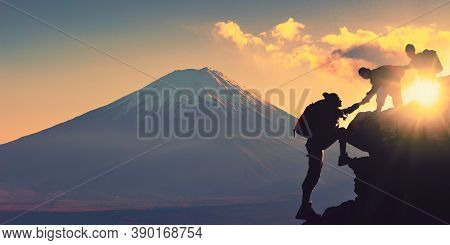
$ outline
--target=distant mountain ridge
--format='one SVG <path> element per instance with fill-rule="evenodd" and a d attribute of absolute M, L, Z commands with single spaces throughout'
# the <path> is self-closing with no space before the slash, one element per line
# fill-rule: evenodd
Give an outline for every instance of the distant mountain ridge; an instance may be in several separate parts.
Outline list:
<path fill-rule="evenodd" d="M 249 139 L 235 135 L 231 138 L 217 137 L 209 139 L 194 138 L 169 140 L 159 138 L 140 140 L 137 136 L 137 119 L 138 98 L 136 93 L 132 93 L 119 100 L 43 131 L 0 146 L 0 211 L 25 210 L 62 193 L 93 177 L 124 162 L 129 163 L 43 206 L 38 210 L 57 211 L 70 211 L 147 209 L 159 207 L 189 207 L 213 205 L 265 203 L 300 196 L 300 184 L 307 171 L 307 159 L 305 155 L 304 140 L 287 136 L 278 139 L 267 137 Z M 242 110 L 255 110 L 257 117 L 264 116 L 264 111 L 273 110 L 275 117 L 285 118 L 290 128 L 296 119 L 285 112 L 251 95 L 236 82 L 217 71 L 207 68 L 197 70 L 191 69 L 172 72 L 144 88 L 153 90 L 186 87 L 195 91 L 207 87 L 237 89 L 240 100 L 224 100 L 220 98 L 211 98 L 221 103 L 231 103 L 236 109 L 235 114 Z M 325 167 L 322 179 L 313 198 L 319 211 L 331 205 L 336 205 L 355 196 L 351 188 L 351 180 L 346 176 Z M 336 162 L 338 150 L 333 146 L 326 157 L 330 162 Z M 156 147 L 152 152 L 142 153 Z M 245 100 L 250 103 L 237 104 Z M 179 110 L 187 110 L 182 105 Z M 293 216 L 297 210 L 292 210 Z"/>

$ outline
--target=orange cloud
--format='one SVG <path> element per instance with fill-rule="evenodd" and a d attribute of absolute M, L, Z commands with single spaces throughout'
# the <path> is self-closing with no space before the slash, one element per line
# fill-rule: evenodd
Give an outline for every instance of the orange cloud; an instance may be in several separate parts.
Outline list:
<path fill-rule="evenodd" d="M 248 33 L 243 32 L 238 24 L 230 20 L 226 21 L 228 22 L 219 22 L 215 24 L 215 29 L 214 27 L 213 32 L 214 34 L 226 39 L 230 40 L 240 48 L 251 45 L 263 45 L 264 43 L 261 38 Z"/>
<path fill-rule="evenodd" d="M 266 52 L 272 52 L 279 51 L 287 46 L 297 42 L 308 43 L 312 43 L 311 39 L 311 35 L 306 34 L 302 36 L 301 31 L 305 29 L 305 25 L 296 21 L 292 18 L 288 18 L 288 20 L 275 26 L 268 31 L 262 32 L 258 34 L 253 34 L 244 32 L 237 22 L 229 20 L 226 22 L 219 22 L 215 23 L 212 33 L 216 36 L 230 41 L 240 48 L 251 47 L 263 47 Z M 289 41 L 289 44 L 285 43 Z"/>
<path fill-rule="evenodd" d="M 428 26 L 406 26 L 398 28 L 387 26 L 385 33 L 376 33 L 372 31 L 359 29 L 354 32 L 349 31 L 346 27 L 339 28 L 339 34 L 329 34 L 322 37 L 321 42 L 329 45 L 332 50 L 340 50 L 346 57 L 365 59 L 376 63 L 397 62 L 402 61 L 402 58 L 406 58 L 404 55 L 404 47 L 409 43 L 414 44 L 418 50 L 429 48 L 439 48 L 437 43 L 450 41 L 450 32 L 437 30 L 436 26 L 432 25 Z"/>
<path fill-rule="evenodd" d="M 438 40 L 440 40 L 450 42 L 450 31 L 439 31 L 437 35 Z"/>
<path fill-rule="evenodd" d="M 262 32 L 256 35 L 244 32 L 241 28 L 238 23 L 229 20 L 226 22 L 216 22 L 213 29 L 213 35 L 230 41 L 240 49 L 254 47 L 260 47 L 263 49 L 252 49 L 252 52 L 258 52 L 258 55 L 266 56 L 267 60 L 281 65 L 288 68 L 302 65 L 315 66 L 319 63 L 319 57 L 320 49 L 314 45 L 311 39 L 311 35 L 307 35 L 301 36 L 301 31 L 305 29 L 305 25 L 296 21 L 292 18 L 288 18 L 288 20 L 282 23 L 276 25 L 268 31 Z"/>
<path fill-rule="evenodd" d="M 277 52 L 273 53 L 271 57 L 274 62 L 282 65 L 287 68 L 296 67 L 300 66 L 305 65 L 309 66 L 310 68 L 314 68 L 318 66 L 328 55 L 328 54 L 321 49 L 314 45 L 309 44 L 305 44 L 291 50 L 290 52 Z"/>
<path fill-rule="evenodd" d="M 280 49 L 279 47 L 273 44 L 269 44 L 265 46 L 265 50 L 268 52 L 272 52 L 277 51 Z"/>
<path fill-rule="evenodd" d="M 368 42 L 378 37 L 378 35 L 370 31 L 366 31 L 359 28 L 355 33 L 350 32 L 346 27 L 341 27 L 339 30 L 339 34 L 332 34 L 326 35 L 321 38 L 321 41 L 330 45 L 331 45 L 337 49 L 343 49 L 345 50 L 355 46 L 363 44 Z"/>
<path fill-rule="evenodd" d="M 280 40 L 286 40 L 291 41 L 300 39 L 300 33 L 305 27 L 305 25 L 301 23 L 296 21 L 292 18 L 289 18 L 287 21 L 277 25 L 273 28 L 272 33 L 271 31 L 272 36 Z"/>

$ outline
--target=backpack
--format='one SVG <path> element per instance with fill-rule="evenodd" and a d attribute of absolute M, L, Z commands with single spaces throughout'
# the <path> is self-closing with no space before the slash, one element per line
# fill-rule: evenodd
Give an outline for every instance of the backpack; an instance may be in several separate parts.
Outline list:
<path fill-rule="evenodd" d="M 318 119 L 317 110 L 318 105 L 317 103 L 313 103 L 313 104 L 308 105 L 305 109 L 303 113 L 299 118 L 293 130 L 294 132 L 294 138 L 296 133 L 297 134 L 306 138 L 311 138 L 312 136 L 312 131 L 310 125 L 314 125 L 315 121 L 316 123 Z"/>
<path fill-rule="evenodd" d="M 425 49 L 422 53 L 418 54 L 421 56 L 421 60 L 418 65 L 419 65 L 419 68 L 427 68 L 427 66 L 434 75 L 443 71 L 443 68 L 441 63 L 437 55 L 436 51 L 432 50 Z"/>

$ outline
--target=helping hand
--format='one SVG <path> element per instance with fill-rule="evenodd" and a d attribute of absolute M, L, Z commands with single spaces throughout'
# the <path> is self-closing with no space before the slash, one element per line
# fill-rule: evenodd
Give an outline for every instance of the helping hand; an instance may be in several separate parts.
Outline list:
<path fill-rule="evenodd" d="M 359 106 L 369 103 L 370 100 L 363 99 L 362 101 L 358 103 L 359 105 Z"/>
<path fill-rule="evenodd" d="M 352 111 L 356 110 L 360 107 L 361 103 L 357 103 L 353 104 L 350 108 L 352 109 Z"/>

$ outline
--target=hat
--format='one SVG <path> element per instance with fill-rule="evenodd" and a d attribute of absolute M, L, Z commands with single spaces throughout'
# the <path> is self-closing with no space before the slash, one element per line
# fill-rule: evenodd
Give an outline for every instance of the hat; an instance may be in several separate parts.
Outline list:
<path fill-rule="evenodd" d="M 329 100 L 340 101 L 340 100 L 339 96 L 335 93 L 326 93 L 326 92 L 322 94 L 325 99 L 325 100 Z"/>

